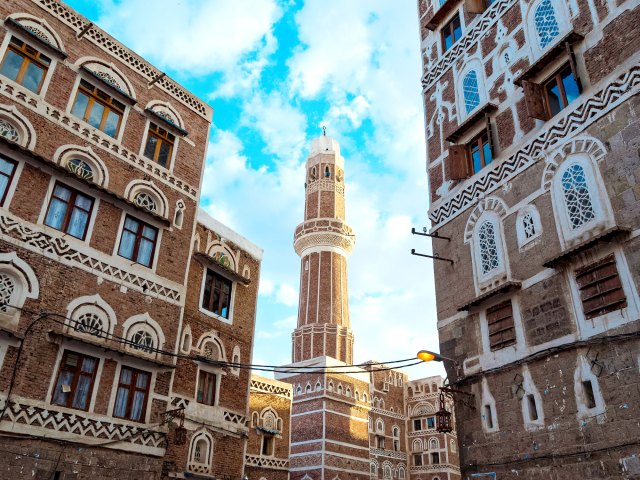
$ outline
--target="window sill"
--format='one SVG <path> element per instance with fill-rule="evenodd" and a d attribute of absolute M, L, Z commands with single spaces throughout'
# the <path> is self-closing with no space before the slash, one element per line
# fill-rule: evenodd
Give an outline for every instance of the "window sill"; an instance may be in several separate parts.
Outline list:
<path fill-rule="evenodd" d="M 458 0 L 448 0 L 442 5 L 441 5 L 427 21 L 425 26 L 428 30 L 435 31 L 449 14 L 453 12 L 458 3 Z"/>
<path fill-rule="evenodd" d="M 571 31 L 559 40 L 548 50 L 515 79 L 512 81 L 516 86 L 521 87 L 523 80 L 530 80 L 535 77 L 556 59 L 566 51 L 567 45 L 571 45 L 581 41 L 584 37 L 576 32 Z"/>
<path fill-rule="evenodd" d="M 611 242 L 630 233 L 631 229 L 627 227 L 614 226 L 605 230 L 594 236 L 570 248 L 565 250 L 558 255 L 548 259 L 543 263 L 543 267 L 548 268 L 556 268 L 568 264 L 575 256 L 584 251 L 601 242 Z"/>
<path fill-rule="evenodd" d="M 456 309 L 461 312 L 463 311 L 467 311 L 474 307 L 478 306 L 484 303 L 488 300 L 500 294 L 506 293 L 517 290 L 520 290 L 521 286 L 521 282 L 513 281 L 507 281 L 480 295 L 463 305 Z"/>
<path fill-rule="evenodd" d="M 455 143 L 471 129 L 475 126 L 489 114 L 497 110 L 498 107 L 494 104 L 487 101 L 485 104 L 475 109 L 463 122 L 459 124 L 457 128 L 444 139 L 451 143 Z"/>

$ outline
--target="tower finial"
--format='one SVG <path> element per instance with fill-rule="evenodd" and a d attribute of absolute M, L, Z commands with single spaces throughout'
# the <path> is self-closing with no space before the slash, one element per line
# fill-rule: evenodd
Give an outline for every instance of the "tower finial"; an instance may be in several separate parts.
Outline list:
<path fill-rule="evenodd" d="M 322 126 L 323 134 L 323 136 L 326 136 L 326 126 Z"/>

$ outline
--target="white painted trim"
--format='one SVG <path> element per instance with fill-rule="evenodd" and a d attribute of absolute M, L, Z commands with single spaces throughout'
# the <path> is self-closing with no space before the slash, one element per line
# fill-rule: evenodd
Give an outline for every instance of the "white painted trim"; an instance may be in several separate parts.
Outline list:
<path fill-rule="evenodd" d="M 227 278 L 231 284 L 231 291 L 229 297 L 228 314 L 228 318 L 217 314 L 202 307 L 206 281 L 207 272 L 210 268 L 204 264 L 202 267 L 202 278 L 200 284 L 200 291 L 198 303 L 198 309 L 202 314 L 215 319 L 226 324 L 232 325 L 233 323 L 234 306 L 237 287 L 237 282 L 231 280 Z M 212 270 L 216 274 L 218 274 L 224 277 L 224 275 Z"/>
<path fill-rule="evenodd" d="M 162 226 L 146 221 L 146 219 L 141 219 L 138 213 L 134 211 L 133 213 L 126 209 L 122 209 L 120 221 L 112 255 L 112 257 L 118 259 L 128 267 L 137 273 L 146 272 L 151 272 L 155 274 L 161 246 L 162 235 L 164 230 Z M 151 266 L 148 267 L 139 263 L 134 260 L 119 255 L 118 253 L 123 232 L 125 220 L 128 215 L 138 221 L 152 226 L 156 228 L 158 233 L 157 237 Z"/>
<path fill-rule="evenodd" d="M 197 215 L 197 221 L 206 228 L 218 234 L 223 238 L 232 242 L 242 250 L 247 253 L 255 259 L 261 262 L 263 254 L 263 249 L 257 246 L 227 226 L 212 217 L 202 208 L 198 208 Z"/>

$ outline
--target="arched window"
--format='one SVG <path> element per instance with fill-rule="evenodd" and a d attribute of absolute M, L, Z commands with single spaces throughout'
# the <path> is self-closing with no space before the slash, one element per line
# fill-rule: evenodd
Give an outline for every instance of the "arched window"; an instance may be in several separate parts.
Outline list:
<path fill-rule="evenodd" d="M 95 313 L 91 312 L 87 312 L 78 316 L 74 328 L 77 332 L 90 334 L 98 337 L 105 336 L 105 325 L 102 317 Z"/>
<path fill-rule="evenodd" d="M 158 208 L 158 204 L 155 198 L 147 192 L 143 191 L 136 194 L 134 198 L 134 203 L 140 207 L 153 213 L 157 212 Z"/>
<path fill-rule="evenodd" d="M 188 471 L 196 473 L 209 474 L 211 469 L 213 442 L 211 436 L 205 432 L 201 432 L 194 435 L 191 440 L 189 458 L 187 466 Z"/>
<path fill-rule="evenodd" d="M 384 433 L 384 424 L 382 420 L 380 419 L 379 418 L 376 422 L 376 431 L 379 433 Z"/>
<path fill-rule="evenodd" d="M 429 441 L 429 450 L 435 450 L 439 449 L 439 442 L 437 438 L 431 438 Z"/>
<path fill-rule="evenodd" d="M 132 348 L 150 353 L 155 348 L 155 344 L 153 336 L 149 332 L 144 329 L 139 329 L 135 330 L 130 339 Z"/>
<path fill-rule="evenodd" d="M 0 312 L 5 313 L 9 312 L 12 305 L 11 300 L 15 290 L 16 290 L 16 285 L 15 281 L 12 277 L 5 273 L 0 273 Z"/>
<path fill-rule="evenodd" d="M 522 247 L 541 235 L 542 229 L 539 214 L 534 205 L 529 205 L 518 212 L 516 223 L 516 230 L 519 247 Z"/>
<path fill-rule="evenodd" d="M 79 158 L 73 158 L 68 161 L 67 165 L 67 169 L 79 177 L 88 181 L 93 182 L 94 180 L 94 173 L 92 167 L 85 161 Z"/>
<path fill-rule="evenodd" d="M 331 174 L 329 166 L 326 166 L 325 169 L 324 176 L 328 178 L 331 177 Z"/>
<path fill-rule="evenodd" d="M 341 384 L 340 384 L 337 389 L 337 393 L 340 395 L 344 394 L 343 393 L 343 388 Z"/>
<path fill-rule="evenodd" d="M 494 223 L 486 219 L 480 226 L 478 233 L 478 239 L 480 255 L 480 263 L 482 275 L 486 275 L 500 267 L 500 259 L 496 239 L 496 233 Z"/>
<path fill-rule="evenodd" d="M 399 451 L 400 449 L 400 431 L 399 427 L 395 426 L 394 426 L 392 430 L 393 442 L 393 450 L 395 451 Z"/>
<path fill-rule="evenodd" d="M 542 0 L 536 8 L 534 14 L 534 18 L 535 26 L 538 37 L 538 41 L 541 49 L 543 49 L 553 41 L 558 36 L 560 32 L 555 9 L 551 0 Z"/>
<path fill-rule="evenodd" d="M 299 384 L 296 389 L 296 395 L 301 395 L 302 393 L 302 388 Z"/>
<path fill-rule="evenodd" d="M 310 393 L 312 392 L 312 388 L 310 384 L 307 384 L 305 389 L 305 393 Z"/>
<path fill-rule="evenodd" d="M 258 412 L 253 411 L 251 418 L 251 425 L 252 427 L 256 427 L 258 424 L 259 420 L 259 416 Z"/>
<path fill-rule="evenodd" d="M 230 367 L 230 368 L 233 374 L 235 375 L 239 375 L 240 369 L 240 348 L 237 344 L 233 349 L 232 358 L 232 363 L 235 364 Z"/>
<path fill-rule="evenodd" d="M 3 118 L 0 118 L 0 135 L 8 140 L 15 142 L 19 142 L 20 138 L 19 132 L 15 126 L 7 120 Z"/>
<path fill-rule="evenodd" d="M 473 111 L 480 103 L 480 97 L 477 72 L 475 70 L 471 70 L 463 77 L 463 93 L 465 109 L 467 114 Z"/>
<path fill-rule="evenodd" d="M 116 315 L 113 309 L 98 295 L 80 297 L 70 302 L 67 308 L 67 331 L 74 334 L 90 335 L 93 340 L 109 338 L 113 332 L 113 329 L 116 322 Z"/>
<path fill-rule="evenodd" d="M 348 386 L 346 389 L 345 395 L 346 394 L 347 397 L 351 397 L 351 390 Z"/>
<path fill-rule="evenodd" d="M 390 465 L 386 464 L 385 466 L 384 464 L 384 478 L 387 479 L 392 478 L 392 470 Z"/>
<path fill-rule="evenodd" d="M 368 400 L 367 394 L 365 393 L 363 393 L 363 397 L 362 397 L 364 402 L 367 402 Z"/>
<path fill-rule="evenodd" d="M 127 348 L 137 353 L 141 353 L 154 356 L 158 355 L 157 350 L 161 350 L 165 340 L 163 333 L 159 325 L 147 314 L 142 314 L 130 318 L 124 322 L 123 327 L 125 333 L 124 336 L 128 341 Z"/>
<path fill-rule="evenodd" d="M 406 471 L 404 467 L 405 466 L 400 465 L 398 468 L 398 477 L 400 480 L 404 480 L 406 477 Z"/>
<path fill-rule="evenodd" d="M 371 463 L 370 466 L 370 472 L 371 476 L 376 477 L 377 477 L 377 466 L 375 463 Z"/>
<path fill-rule="evenodd" d="M 322 390 L 322 386 L 320 381 L 318 380 L 316 383 L 315 387 L 315 391 L 320 391 Z"/>
<path fill-rule="evenodd" d="M 456 441 L 454 439 L 450 439 L 450 448 L 451 452 L 455 453 L 457 451 L 456 448 Z"/>
<path fill-rule="evenodd" d="M 414 439 L 412 443 L 412 451 L 415 452 L 421 452 L 423 449 L 423 447 L 421 439 Z"/>
<path fill-rule="evenodd" d="M 574 163 L 566 169 L 562 175 L 561 182 L 565 205 L 571 228 L 575 230 L 595 219 L 596 217 L 591 196 L 588 187 L 584 168 L 579 163 Z"/>

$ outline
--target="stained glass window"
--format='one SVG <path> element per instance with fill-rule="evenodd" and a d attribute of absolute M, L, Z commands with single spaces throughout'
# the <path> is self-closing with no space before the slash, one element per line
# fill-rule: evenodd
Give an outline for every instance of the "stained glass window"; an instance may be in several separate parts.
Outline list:
<path fill-rule="evenodd" d="M 588 188 L 584 168 L 578 164 L 573 164 L 562 174 L 562 186 L 567 212 L 572 229 L 576 229 L 589 222 L 595 219 L 596 215 Z"/>
<path fill-rule="evenodd" d="M 479 91 L 477 74 L 475 70 L 471 70 L 471 71 L 467 73 L 463 79 L 463 93 L 466 112 L 469 113 L 475 109 L 480 103 Z"/>
<path fill-rule="evenodd" d="M 554 7 L 553 6 L 551 0 L 543 0 L 537 7 L 534 14 L 535 27 L 538 34 L 541 48 L 543 49 L 552 42 L 552 40 L 559 35 L 559 28 Z"/>

